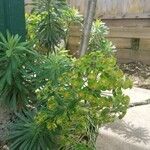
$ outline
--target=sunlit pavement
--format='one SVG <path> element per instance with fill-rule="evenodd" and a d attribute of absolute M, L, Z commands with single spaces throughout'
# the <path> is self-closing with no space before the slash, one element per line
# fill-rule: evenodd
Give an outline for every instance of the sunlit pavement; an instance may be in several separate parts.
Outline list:
<path fill-rule="evenodd" d="M 126 115 L 123 119 L 124 120 L 119 120 L 112 124 L 107 125 L 99 130 L 100 134 L 97 140 L 97 150 L 150 150 L 150 103 L 146 105 L 136 106 L 128 109 L 128 111 Z M 146 100 L 150 99 L 150 90 L 148 90 L 137 88 L 133 88 L 133 89 L 125 91 L 125 94 L 129 95 L 131 100 L 130 103 L 144 102 Z"/>

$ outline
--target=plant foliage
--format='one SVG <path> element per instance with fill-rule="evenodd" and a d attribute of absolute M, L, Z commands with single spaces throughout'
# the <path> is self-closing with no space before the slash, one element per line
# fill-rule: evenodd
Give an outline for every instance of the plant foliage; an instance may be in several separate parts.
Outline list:
<path fill-rule="evenodd" d="M 31 50 L 30 45 L 28 42 L 20 42 L 21 38 L 17 35 L 13 36 L 8 32 L 7 33 L 6 39 L 1 33 L 0 36 L 0 98 L 1 102 L 5 104 L 11 108 L 12 109 L 17 109 L 17 107 L 21 108 L 26 104 L 29 99 L 29 95 L 30 91 L 32 91 L 31 79 L 33 76 L 32 67 L 32 63 L 36 54 L 35 52 Z"/>
<path fill-rule="evenodd" d="M 34 11 L 30 14 L 26 14 L 26 18 L 28 34 L 28 38 L 33 41 L 37 48 L 39 50 L 45 53 L 45 52 L 49 53 L 52 52 L 52 53 L 57 51 L 59 49 L 56 47 L 60 47 L 67 43 L 67 41 L 70 25 L 73 23 L 82 23 L 83 18 L 76 9 L 71 8 L 67 5 L 65 0 L 43 0 L 38 0 L 36 3 Z"/>
<path fill-rule="evenodd" d="M 105 38 L 107 37 L 105 37 L 108 33 L 108 28 L 102 21 L 98 20 L 96 20 L 93 24 L 92 29 L 91 36 L 89 44 L 89 50 L 92 51 L 90 50 L 94 51 L 92 50 L 96 51 L 99 50 L 104 52 L 102 53 L 112 54 L 112 52 L 113 52 L 115 48 L 112 43 L 112 42 Z"/>
<path fill-rule="evenodd" d="M 39 46 L 44 49 L 46 49 L 47 53 L 52 52 L 56 52 L 56 48 L 60 43 L 63 38 L 64 40 L 65 34 L 65 33 L 63 21 L 63 14 L 64 10 L 68 8 L 65 0 L 38 0 L 37 3 L 34 13 L 38 15 L 40 14 L 40 21 L 38 22 L 36 38 L 37 38 L 39 42 Z"/>
<path fill-rule="evenodd" d="M 57 130 L 53 131 L 48 130 L 46 121 L 44 124 L 39 125 L 37 119 L 37 112 L 36 112 L 28 110 L 21 114 L 17 114 L 17 120 L 13 123 L 10 126 L 10 133 L 8 141 L 9 141 L 9 145 L 11 150 L 25 149 L 30 150 L 46 150 L 59 149 L 60 146 L 58 140 L 59 142 L 59 135 L 61 130 L 58 128 Z M 58 81 L 58 78 L 60 78 L 64 72 L 68 72 L 69 70 L 72 66 L 72 59 L 65 53 L 67 52 L 61 52 L 56 55 L 52 54 L 51 56 L 47 58 L 45 57 L 41 57 L 39 64 L 34 70 L 36 74 L 36 76 L 33 80 L 34 82 L 32 83 L 36 83 L 35 86 L 37 90 L 38 91 L 44 87 L 44 86 L 47 82 L 51 82 L 53 84 L 51 85 L 56 85 Z M 38 109 L 45 106 L 45 101 L 44 103 L 40 101 L 36 104 L 38 105 L 33 105 Z"/>
<path fill-rule="evenodd" d="M 116 60 L 111 56 L 107 56 L 100 52 L 93 52 L 75 61 L 73 68 L 69 72 L 65 73 L 60 77 L 57 85 L 52 85 L 50 81 L 39 94 L 38 98 L 44 102 L 47 106 L 42 107 L 37 117 L 37 123 L 40 125 L 47 123 L 47 127 L 50 131 L 54 131 L 61 127 L 61 133 L 59 142 L 62 149 L 74 149 L 78 146 L 81 147 L 85 147 L 91 149 L 95 149 L 95 143 L 97 135 L 98 128 L 103 124 L 113 121 L 118 118 L 121 119 L 125 114 L 128 107 L 129 101 L 129 97 L 123 94 L 122 89 L 130 88 L 132 84 L 129 79 L 126 79 L 122 72 L 116 64 Z M 107 94 L 109 90 L 110 94 Z"/>
<path fill-rule="evenodd" d="M 60 150 L 96 150 L 95 145 L 99 127 L 104 124 L 111 122 L 118 118 L 121 119 L 125 115 L 129 102 L 129 97 L 123 94 L 122 90 L 125 89 L 130 88 L 132 85 L 131 81 L 124 76 L 123 73 L 116 64 L 116 60 L 113 56 L 107 55 L 100 51 L 96 51 L 88 54 L 77 60 L 69 60 L 68 56 L 65 55 L 55 56 L 45 63 L 43 63 L 45 68 L 42 72 L 43 79 L 46 79 L 47 83 L 45 86 L 45 83 L 40 85 L 37 93 L 40 105 L 37 112 L 32 118 L 26 114 L 17 121 L 11 128 L 10 137 L 11 146 L 12 150 L 19 149 L 37 149 L 42 150 L 43 148 L 49 150 L 53 149 Z M 44 72 L 49 75 L 44 77 Z M 54 75 L 49 78 L 50 75 Z"/>
<path fill-rule="evenodd" d="M 45 86 L 45 84 L 49 81 L 51 81 L 51 83 L 56 84 L 58 79 L 64 72 L 68 72 L 72 66 L 72 60 L 70 56 L 68 55 L 66 51 L 62 51 L 58 53 L 57 52 L 57 56 L 56 54 L 52 54 L 48 57 L 42 57 L 41 62 L 39 66 L 40 67 L 36 67 L 37 71 L 36 69 L 36 78 L 37 80 L 36 79 L 37 88 L 39 88 Z"/>
<path fill-rule="evenodd" d="M 17 115 L 17 119 L 14 123 L 10 125 L 10 133 L 8 141 L 11 143 L 9 147 L 10 149 L 11 150 L 49 150 L 56 149 L 57 147 L 54 143 L 54 138 L 56 141 L 55 137 L 52 132 L 49 131 L 44 125 L 40 126 L 41 125 L 37 124 L 34 118 L 36 114 L 34 111 L 28 110 L 29 111 L 25 111 L 21 114 L 15 114 Z"/>
<path fill-rule="evenodd" d="M 38 25 L 41 20 L 41 15 L 40 14 L 32 13 L 31 14 L 27 14 L 25 15 L 26 19 L 27 32 L 28 34 L 27 35 L 27 39 L 33 41 L 34 44 L 37 44 L 37 40 L 39 39 L 36 38 L 36 34 L 38 30 Z"/>
<path fill-rule="evenodd" d="M 48 56 L 38 55 L 32 50 L 29 42 L 20 42 L 21 38 L 17 35 L 13 36 L 8 33 L 6 38 L 2 35 L 0 35 L 0 100 L 12 108 L 16 110 L 25 106 L 32 108 L 33 110 L 22 111 L 22 113 L 17 115 L 15 122 L 10 127 L 10 135 L 8 140 L 10 145 L 10 150 L 85 150 L 95 150 L 96 146 L 95 145 L 99 127 L 104 124 L 112 122 L 116 119 L 121 119 L 126 113 L 129 102 L 129 97 L 123 94 L 123 89 L 131 88 L 133 83 L 126 77 L 116 64 L 116 60 L 112 55 L 113 48 L 112 43 L 108 41 L 105 37 L 108 31 L 107 27 L 100 21 L 96 21 L 93 25 L 89 46 L 89 53 L 78 59 L 73 59 L 64 52 L 56 52 L 62 40 L 66 41 L 70 24 L 74 22 L 82 23 L 82 17 L 78 15 L 77 11 L 67 7 L 66 0 L 38 0 L 35 8 L 32 14 L 27 17 L 28 26 L 28 37 L 33 43 L 36 48 L 47 52 Z M 29 103 L 35 100 L 37 104 Z M 33 107 L 36 107 L 36 111 L 34 111 Z"/>

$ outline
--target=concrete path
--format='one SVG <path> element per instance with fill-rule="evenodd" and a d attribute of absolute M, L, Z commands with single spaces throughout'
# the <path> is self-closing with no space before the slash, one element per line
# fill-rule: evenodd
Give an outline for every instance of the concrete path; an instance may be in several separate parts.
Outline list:
<path fill-rule="evenodd" d="M 124 91 L 124 93 L 130 97 L 130 103 L 141 102 L 146 101 L 144 100 L 150 99 L 150 90 L 139 88 L 135 87 L 131 89 L 129 89 Z"/>
<path fill-rule="evenodd" d="M 114 123 L 106 125 L 100 129 L 100 134 L 97 140 L 97 150 L 150 150 L 150 103 L 149 105 L 145 105 L 133 107 L 134 108 L 129 108 L 127 113 L 123 120 L 119 120 Z M 140 102 L 142 102 L 148 99 L 150 99 L 150 90 L 148 90 L 137 88 L 133 88 L 133 89 L 125 91 L 126 94 L 130 96 L 131 100 L 131 103 Z"/>

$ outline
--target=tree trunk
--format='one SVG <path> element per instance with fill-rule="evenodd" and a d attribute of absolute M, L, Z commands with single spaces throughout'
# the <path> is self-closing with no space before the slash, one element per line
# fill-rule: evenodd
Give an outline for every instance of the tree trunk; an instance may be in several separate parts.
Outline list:
<path fill-rule="evenodd" d="M 85 16 L 86 14 L 84 21 L 84 26 L 82 39 L 80 47 L 80 56 L 83 56 L 86 52 L 88 48 L 88 44 L 89 42 L 90 36 L 92 25 L 92 23 L 94 19 L 96 8 L 96 6 L 97 0 L 88 0 L 88 5 L 87 10 Z"/>

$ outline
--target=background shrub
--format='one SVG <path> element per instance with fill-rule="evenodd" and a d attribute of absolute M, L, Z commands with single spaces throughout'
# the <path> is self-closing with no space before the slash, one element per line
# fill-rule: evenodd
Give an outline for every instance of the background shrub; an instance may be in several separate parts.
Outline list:
<path fill-rule="evenodd" d="M 57 149 L 57 146 L 52 132 L 49 131 L 44 125 L 40 126 L 41 125 L 37 124 L 34 118 L 36 114 L 35 111 L 36 110 L 27 110 L 20 114 L 16 114 L 17 118 L 15 122 L 15 124 L 10 124 L 10 130 L 11 130 L 8 141 L 11 143 L 9 147 L 12 150 L 33 150 L 52 150 Z M 14 141 L 16 142 L 11 142 Z"/>
<path fill-rule="evenodd" d="M 2 84 L 0 88 L 2 97 L 4 101 L 16 107 L 17 109 L 24 106 L 29 109 L 23 113 L 17 114 L 17 118 L 11 126 L 10 129 L 9 143 L 12 150 L 21 149 L 36 150 L 49 150 L 53 149 L 60 150 L 92 150 L 96 149 L 95 145 L 99 127 L 105 123 L 112 122 L 116 119 L 120 119 L 125 115 L 129 102 L 129 97 L 123 94 L 122 90 L 124 89 L 131 88 L 132 84 L 130 80 L 125 77 L 123 73 L 116 64 L 116 59 L 112 56 L 113 48 L 112 43 L 105 39 L 105 34 L 107 34 L 107 28 L 102 22 L 97 21 L 93 24 L 91 37 L 88 49 L 90 51 L 86 55 L 78 59 L 73 59 L 65 53 L 60 50 L 62 40 L 66 41 L 68 34 L 69 27 L 72 21 L 78 22 L 82 23 L 82 18 L 74 11 L 68 7 L 65 0 L 39 0 L 32 14 L 28 16 L 27 25 L 29 33 L 27 38 L 33 41 L 33 47 L 38 50 L 47 51 L 47 58 L 45 55 L 37 54 L 31 50 L 29 42 L 20 42 L 20 37 L 7 35 L 6 39 L 1 35 L 2 42 L 0 42 L 0 65 L 4 67 L 1 68 L 0 81 Z"/>
<path fill-rule="evenodd" d="M 32 18 L 34 19 L 34 21 L 38 23 L 36 26 L 37 27 L 33 30 L 36 30 L 36 39 L 37 39 L 39 43 L 39 47 L 45 51 L 46 51 L 48 55 L 51 52 L 56 52 L 56 48 L 60 43 L 63 38 L 64 40 L 65 35 L 65 31 L 63 21 L 63 14 L 64 10 L 69 9 L 65 0 L 38 0 L 34 9 Z M 37 18 L 33 18 L 35 16 L 36 16 L 40 19 L 37 20 Z M 34 23 L 32 27 L 34 28 Z"/>
<path fill-rule="evenodd" d="M 57 50 L 60 50 L 60 47 L 66 47 L 68 38 L 69 30 L 70 25 L 74 22 L 78 23 L 82 23 L 83 19 L 83 18 L 76 9 L 73 9 L 68 6 L 65 0 L 57 0 L 53 1 L 45 0 L 38 0 L 35 5 L 32 13 L 30 14 L 26 14 L 27 29 L 28 33 L 27 35 L 28 39 L 32 40 L 35 45 L 37 48 L 37 50 L 45 54 L 45 53 L 49 54 L 50 53 L 56 53 Z"/>
<path fill-rule="evenodd" d="M 99 52 L 99 50 L 103 52 L 104 53 L 109 54 L 109 55 L 113 53 L 115 49 L 115 47 L 112 43 L 112 42 L 108 40 L 105 36 L 109 33 L 109 30 L 107 26 L 102 21 L 98 20 L 97 20 L 94 22 L 93 23 L 91 34 L 89 45 L 89 50 L 96 51 L 98 50 Z"/>
<path fill-rule="evenodd" d="M 60 145 L 65 149 L 73 149 L 79 144 L 84 147 L 85 145 L 87 148 L 94 149 L 95 147 L 95 143 L 97 135 L 98 128 L 103 124 L 113 121 L 118 118 L 121 119 L 125 114 L 128 107 L 129 101 L 129 97 L 123 94 L 122 89 L 128 88 L 132 86 L 131 80 L 126 79 L 122 72 L 116 64 L 116 59 L 112 56 L 107 56 L 100 52 L 93 52 L 85 56 L 80 59 L 76 60 L 72 68 L 69 72 L 65 73 L 59 78 L 59 82 L 55 85 L 52 85 L 50 81 L 39 93 L 38 98 L 44 102 L 45 104 L 41 109 L 37 116 L 37 123 L 40 125 L 46 122 L 47 127 L 50 131 L 54 131 L 61 127 L 61 134 L 59 138 Z M 111 95 L 105 94 L 110 90 Z"/>
<path fill-rule="evenodd" d="M 17 35 L 13 36 L 8 31 L 6 39 L 1 33 L 0 36 L 0 97 L 1 103 L 2 103 L 10 107 L 10 109 L 16 110 L 24 107 L 28 102 L 30 98 L 30 94 L 32 90 L 33 92 L 32 78 L 34 78 L 34 73 L 32 69 L 33 63 L 37 54 L 33 51 L 29 42 L 21 42 L 21 38 Z"/>

